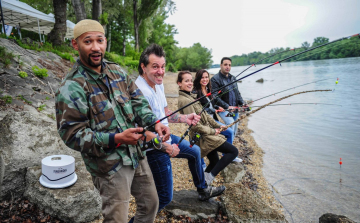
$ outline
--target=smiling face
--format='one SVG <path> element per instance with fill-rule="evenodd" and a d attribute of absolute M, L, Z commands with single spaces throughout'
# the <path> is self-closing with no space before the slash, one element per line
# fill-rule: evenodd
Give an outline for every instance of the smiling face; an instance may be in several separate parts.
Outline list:
<path fill-rule="evenodd" d="M 166 62 L 164 57 L 159 57 L 154 54 L 150 54 L 149 58 L 149 62 L 146 67 L 142 62 L 141 67 L 143 71 L 143 76 L 147 82 L 151 87 L 162 84 L 165 71 Z"/>
<path fill-rule="evenodd" d="M 209 81 L 209 74 L 206 72 L 205 71 L 202 75 L 202 77 L 200 81 L 200 83 L 202 87 L 206 87 L 208 85 Z"/>
<path fill-rule="evenodd" d="M 182 80 L 181 82 L 177 82 L 177 83 L 179 86 L 180 90 L 185 90 L 183 91 L 191 92 L 193 87 L 193 81 L 192 76 L 193 75 L 189 74 L 186 73 L 182 75 Z"/>
<path fill-rule="evenodd" d="M 221 73 L 225 75 L 228 75 L 230 73 L 231 67 L 231 61 L 229 60 L 224 60 L 220 66 Z"/>
<path fill-rule="evenodd" d="M 100 32 L 86 32 L 78 37 L 76 40 L 72 39 L 72 44 L 75 50 L 78 50 L 79 52 L 80 59 L 83 64 L 93 70 L 98 71 L 96 72 L 101 72 L 101 66 L 102 62 L 105 52 L 107 44 L 106 38 L 104 34 Z"/>

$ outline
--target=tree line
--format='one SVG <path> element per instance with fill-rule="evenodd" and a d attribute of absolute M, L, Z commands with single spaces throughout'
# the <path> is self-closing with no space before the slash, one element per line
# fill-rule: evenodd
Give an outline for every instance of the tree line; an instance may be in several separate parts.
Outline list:
<path fill-rule="evenodd" d="M 239 66 L 255 64 L 264 64 L 273 63 L 282 59 L 290 56 L 296 53 L 309 49 L 309 48 L 318 46 L 329 42 L 329 39 L 325 37 L 316 37 L 311 45 L 309 42 L 303 42 L 299 48 L 273 48 L 268 52 L 264 53 L 258 52 L 254 52 L 247 54 L 242 54 L 241 56 L 235 55 L 231 57 L 232 61 L 232 66 Z M 286 62 L 297 61 L 315 60 L 326 59 L 331 59 L 351 57 L 360 57 L 360 41 L 359 37 L 352 37 L 352 38 L 343 40 L 314 50 L 290 59 Z M 278 55 L 270 56 L 274 54 Z"/>
<path fill-rule="evenodd" d="M 64 0 L 20 0 L 47 14 L 52 12 L 55 17 L 55 24 L 53 30 L 47 35 L 47 41 L 51 42 L 53 46 L 59 46 L 64 45 L 64 39 L 66 31 L 66 19 L 76 23 L 84 19 L 93 19 L 98 21 L 103 25 L 108 42 L 106 58 L 112 59 L 121 64 L 135 68 L 140 57 L 140 53 L 150 44 L 155 43 L 161 45 L 164 49 L 166 53 L 167 69 L 171 71 L 184 70 L 197 71 L 198 69 L 211 67 L 212 59 L 211 51 L 197 43 L 187 48 L 177 47 L 178 42 L 173 38 L 177 32 L 176 27 L 165 22 L 169 15 L 175 13 L 176 9 L 176 4 L 171 0 Z"/>

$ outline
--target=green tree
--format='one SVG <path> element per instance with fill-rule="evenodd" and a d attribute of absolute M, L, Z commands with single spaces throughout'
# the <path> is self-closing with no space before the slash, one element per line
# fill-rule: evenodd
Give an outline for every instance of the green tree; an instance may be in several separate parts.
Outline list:
<path fill-rule="evenodd" d="M 329 39 L 325 37 L 316 37 L 314 40 L 313 45 L 312 43 L 312 47 L 316 47 L 316 46 L 324 44 L 329 42 Z"/>
<path fill-rule="evenodd" d="M 153 15 L 153 14 L 158 8 L 161 4 L 163 0 L 132 0 L 133 12 L 134 33 L 135 44 L 135 48 L 136 52 L 139 52 L 139 28 L 142 22 L 146 19 Z"/>
<path fill-rule="evenodd" d="M 175 56 L 175 66 L 176 66 L 178 70 L 183 70 L 196 71 L 203 68 L 209 68 L 211 65 L 213 61 L 212 62 L 211 50 L 208 49 L 204 47 L 199 43 L 195 43 L 194 45 L 189 48 L 180 48 L 177 52 Z"/>
<path fill-rule="evenodd" d="M 306 41 L 302 43 L 301 47 L 305 49 L 306 50 L 310 48 L 310 43 L 309 43 Z"/>

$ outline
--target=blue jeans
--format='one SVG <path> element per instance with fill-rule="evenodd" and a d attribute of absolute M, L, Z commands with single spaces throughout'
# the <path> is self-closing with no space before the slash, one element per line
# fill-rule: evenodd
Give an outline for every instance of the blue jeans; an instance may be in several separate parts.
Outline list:
<path fill-rule="evenodd" d="M 235 113 L 235 116 L 233 117 L 226 117 L 226 115 L 230 112 L 226 111 L 223 111 L 225 112 L 220 112 L 218 113 L 219 115 L 225 123 L 227 125 L 231 124 L 232 123 L 239 118 L 239 113 Z M 234 133 L 234 136 L 236 136 L 238 127 L 238 123 L 237 123 L 232 126 L 231 127 Z"/>
<path fill-rule="evenodd" d="M 159 211 L 163 209 L 165 206 L 171 202 L 173 195 L 173 185 L 172 170 L 170 158 L 168 154 L 157 150 L 152 150 L 147 153 L 147 158 L 150 168 L 152 172 L 156 187 L 159 199 Z M 194 185 L 200 189 L 206 188 L 204 174 L 201 163 L 201 157 L 200 148 L 195 144 L 191 149 L 189 141 L 183 140 L 179 146 L 180 151 L 178 155 L 173 158 L 184 158 L 188 159 L 188 165 L 193 178 Z M 180 141 L 180 137 L 173 135 L 171 135 L 172 144 L 176 144 Z"/>

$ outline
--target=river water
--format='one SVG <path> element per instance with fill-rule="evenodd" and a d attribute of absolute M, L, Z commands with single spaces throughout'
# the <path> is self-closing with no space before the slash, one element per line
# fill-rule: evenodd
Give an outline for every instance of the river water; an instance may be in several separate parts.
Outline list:
<path fill-rule="evenodd" d="M 254 114 L 249 119 L 249 128 L 254 131 L 253 136 L 258 144 L 265 151 L 263 173 L 273 191 L 275 196 L 283 205 L 286 218 L 289 222 L 317 222 L 321 214 L 330 213 L 344 215 L 355 221 L 360 223 L 360 97 L 360 58 L 349 58 L 345 59 L 338 59 L 284 63 L 273 66 L 244 79 L 238 85 L 243 98 L 254 100 L 293 87 L 323 79 L 331 79 L 306 85 L 254 102 L 253 106 L 262 105 L 280 98 L 297 92 L 318 89 L 336 89 L 331 92 L 308 93 L 294 96 L 277 103 L 326 103 L 337 105 L 311 104 L 301 104 L 269 106 Z M 231 73 L 236 76 L 248 66 L 232 67 Z M 238 77 L 243 77 L 267 65 L 257 65 Z M 212 74 L 218 73 L 219 68 L 208 70 Z M 262 84 L 255 81 L 261 78 L 265 79 Z M 342 157 L 342 165 L 338 164 Z M 338 84 L 334 84 L 338 77 Z"/>

